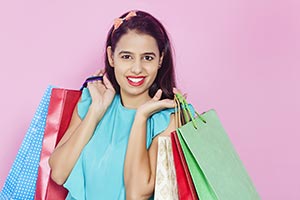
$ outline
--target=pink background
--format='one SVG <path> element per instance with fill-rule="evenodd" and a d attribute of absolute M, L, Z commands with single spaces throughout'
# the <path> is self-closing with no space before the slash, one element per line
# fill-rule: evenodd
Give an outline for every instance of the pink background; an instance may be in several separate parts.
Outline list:
<path fill-rule="evenodd" d="M 20 145 L 44 91 L 49 84 L 70 88 L 79 88 L 83 80 L 102 65 L 106 33 L 113 23 L 113 19 L 129 9 L 142 9 L 151 13 L 163 22 L 170 34 L 176 53 L 176 68 L 179 88 L 188 94 L 188 99 L 200 113 L 211 108 L 216 109 L 222 122 L 262 198 L 268 200 L 293 200 L 300 199 L 300 161 L 299 157 L 300 149 L 299 141 L 300 137 L 299 119 L 300 113 L 300 68 L 300 0 L 272 0 L 178 1 L 164 0 L 140 1 L 119 1 L 111 0 L 104 3 L 95 0 L 77 1 L 72 0 L 50 1 L 33 0 L 21 1 L 0 1 L 0 75 L 1 94 L 0 105 L 1 114 L 0 149 L 0 187 L 2 187 Z"/>

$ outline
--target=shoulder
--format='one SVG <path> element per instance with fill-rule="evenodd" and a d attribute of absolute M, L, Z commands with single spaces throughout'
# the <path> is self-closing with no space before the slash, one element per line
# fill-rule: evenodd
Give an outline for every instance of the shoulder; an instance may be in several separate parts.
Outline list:
<path fill-rule="evenodd" d="M 175 122 L 174 118 L 175 108 L 168 108 L 170 109 L 165 109 L 158 112 L 152 115 L 148 120 L 148 128 L 151 129 L 147 131 L 151 134 L 147 137 L 149 137 L 152 139 L 157 136 L 157 135 L 166 131 L 170 131 L 170 130 L 166 128 L 170 127 L 174 127 L 173 129 L 175 130 Z M 191 111 L 191 115 L 194 116 L 195 115 L 195 111 L 193 106 L 190 103 L 189 106 L 189 110 Z"/>
<path fill-rule="evenodd" d="M 171 121 L 172 115 L 175 111 L 174 107 L 169 109 L 165 109 L 158 112 L 154 114 L 148 119 L 151 130 L 150 131 L 152 140 L 157 134 L 162 133 L 169 125 Z"/>

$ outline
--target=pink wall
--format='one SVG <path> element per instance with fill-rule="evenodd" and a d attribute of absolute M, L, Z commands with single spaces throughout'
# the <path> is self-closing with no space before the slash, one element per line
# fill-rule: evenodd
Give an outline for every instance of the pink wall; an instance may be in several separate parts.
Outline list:
<path fill-rule="evenodd" d="M 0 105 L 1 114 L 0 149 L 0 188 L 2 186 L 26 131 L 44 91 L 49 84 L 71 88 L 79 88 L 84 78 L 102 66 L 102 59 L 105 36 L 107 31 L 113 23 L 113 19 L 129 9 L 143 9 L 152 13 L 164 23 L 170 33 L 176 52 L 176 58 L 178 82 L 182 90 L 188 92 L 188 99 L 201 112 L 212 108 L 216 109 L 228 133 L 247 169 L 262 198 L 268 200 L 279 200 L 284 199 L 293 200 L 300 199 L 300 171 L 299 147 L 300 133 L 299 123 L 300 107 L 300 68 L 300 0 L 273 0 L 181 1 L 161 0 L 143 1 L 108 1 L 104 4 L 100 1 L 76 1 L 72 0 L 56 1 L 41 1 L 36 0 L 18 1 L 0 1 L 0 76 L 1 94 Z"/>

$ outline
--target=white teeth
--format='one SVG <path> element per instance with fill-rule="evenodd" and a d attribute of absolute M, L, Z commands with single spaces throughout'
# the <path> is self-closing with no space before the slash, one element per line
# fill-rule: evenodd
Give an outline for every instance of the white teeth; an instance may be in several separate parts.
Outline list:
<path fill-rule="evenodd" d="M 142 78 L 128 78 L 129 80 L 136 83 L 141 81 L 142 80 L 144 79 Z"/>

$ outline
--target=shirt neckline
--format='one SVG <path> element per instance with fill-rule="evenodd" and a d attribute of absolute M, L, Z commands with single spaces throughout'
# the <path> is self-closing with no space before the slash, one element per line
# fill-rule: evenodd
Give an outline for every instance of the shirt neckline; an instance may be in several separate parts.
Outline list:
<path fill-rule="evenodd" d="M 126 112 L 131 112 L 135 113 L 137 109 L 130 108 L 126 108 L 122 103 L 120 94 L 115 95 L 117 96 L 117 100 L 120 108 Z"/>

